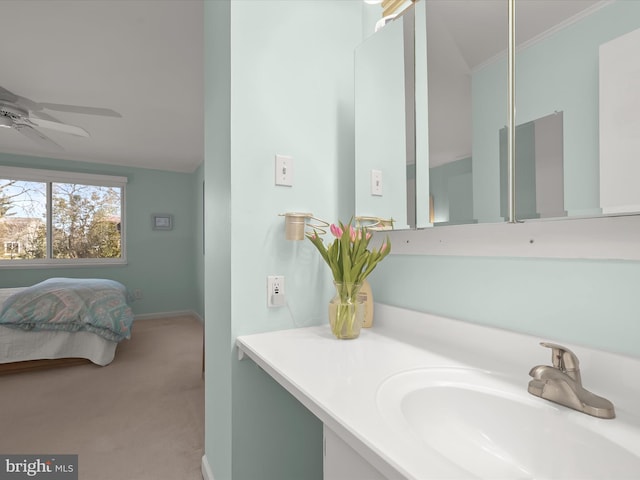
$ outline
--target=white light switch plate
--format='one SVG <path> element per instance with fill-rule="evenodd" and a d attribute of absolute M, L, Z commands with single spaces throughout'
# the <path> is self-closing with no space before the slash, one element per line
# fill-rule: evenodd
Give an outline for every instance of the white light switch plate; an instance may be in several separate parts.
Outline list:
<path fill-rule="evenodd" d="M 282 155 L 276 154 L 275 159 L 275 184 L 282 186 L 293 186 L 293 175 L 294 171 L 293 169 L 294 165 L 293 161 L 293 157 L 289 156 Z"/>
<path fill-rule="evenodd" d="M 382 171 L 378 170 L 371 170 L 371 195 L 376 196 L 383 196 L 382 183 Z"/>

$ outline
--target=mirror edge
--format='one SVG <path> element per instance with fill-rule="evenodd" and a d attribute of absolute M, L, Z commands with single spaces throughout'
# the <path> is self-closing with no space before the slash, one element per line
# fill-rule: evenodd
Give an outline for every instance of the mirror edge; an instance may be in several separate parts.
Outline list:
<path fill-rule="evenodd" d="M 464 256 L 489 257 L 516 257 L 640 261 L 640 215 L 614 215 L 601 217 L 534 220 L 517 223 L 494 223 L 461 225 L 405 231 L 388 231 L 393 247 L 392 254 L 403 255 Z"/>

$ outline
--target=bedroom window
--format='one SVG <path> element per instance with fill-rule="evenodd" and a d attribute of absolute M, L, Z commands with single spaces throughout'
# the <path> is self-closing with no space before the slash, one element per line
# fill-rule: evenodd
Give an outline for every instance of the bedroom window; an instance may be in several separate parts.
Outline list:
<path fill-rule="evenodd" d="M 80 264 L 125 263 L 125 248 L 123 223 L 125 178 L 119 177 L 6 167 L 0 166 L 0 244 L 5 246 L 0 259 L 0 266 L 20 266 L 36 264 Z"/>

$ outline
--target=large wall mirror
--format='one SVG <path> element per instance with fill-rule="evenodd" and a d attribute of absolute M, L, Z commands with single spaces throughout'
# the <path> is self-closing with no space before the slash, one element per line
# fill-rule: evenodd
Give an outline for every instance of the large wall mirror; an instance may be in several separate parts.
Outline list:
<path fill-rule="evenodd" d="M 521 39 L 516 55 L 516 123 L 523 125 L 548 116 L 561 113 L 563 190 L 565 204 L 557 216 L 577 217 L 640 212 L 640 189 L 637 184 L 640 173 L 640 36 L 640 0 L 601 1 L 587 0 L 553 1 L 554 9 L 547 9 L 548 2 L 516 1 L 516 32 L 532 30 L 530 18 L 549 19 L 542 34 L 535 30 Z M 544 183 L 538 190 L 538 196 L 558 189 Z M 534 151 L 545 146 L 534 145 Z M 532 161 L 538 154 L 530 154 Z"/>
<path fill-rule="evenodd" d="M 495 125 L 507 125 L 507 64 L 505 52 L 507 48 L 508 32 L 507 3 L 501 0 L 469 0 L 463 1 L 430 0 L 423 1 L 416 22 L 426 23 L 424 38 L 420 37 L 415 41 L 426 41 L 426 60 L 416 57 L 416 62 L 427 62 L 428 130 L 420 134 L 421 141 L 428 142 L 427 158 L 423 161 L 428 165 L 429 181 L 418 181 L 420 187 L 429 189 L 428 208 L 424 208 L 420 226 L 438 226 L 469 223 L 504 222 L 500 209 L 500 174 L 498 132 Z M 425 197 L 418 200 L 424 204 Z"/>
<path fill-rule="evenodd" d="M 387 25 L 363 42 L 355 51 L 355 80 L 354 101 L 357 120 L 355 125 L 356 173 L 355 181 L 356 205 L 356 215 L 360 217 L 375 217 L 394 220 L 394 228 L 400 229 L 415 228 L 415 174 L 410 171 L 415 165 L 415 157 L 414 94 L 414 12 L 410 9 L 401 17 Z"/>
<path fill-rule="evenodd" d="M 405 110 L 389 112 L 380 92 L 391 91 L 388 86 L 382 87 L 373 108 L 365 112 L 357 101 L 363 76 L 356 74 L 356 179 L 356 215 L 394 217 L 396 229 L 506 221 L 507 29 L 507 2 L 503 0 L 417 0 L 409 16 L 403 15 L 367 39 L 369 45 L 394 31 L 397 65 L 388 59 L 380 63 L 382 71 L 394 69 L 406 78 L 395 80 L 402 89 L 394 106 Z M 640 175 L 640 33 L 640 0 L 516 0 L 516 160 L 516 217 L 520 220 L 561 217 L 579 217 L 640 212 L 640 189 L 635 184 Z M 383 196 L 371 194 L 371 171 L 383 172 Z M 375 132 L 363 127 L 362 120 L 383 128 Z M 356 50 L 356 68 L 362 69 L 361 49 Z M 369 74 L 369 87 L 385 74 Z M 378 145 L 367 150 L 367 137 L 377 139 Z M 388 148 L 391 141 L 397 142 L 392 161 Z M 412 40 L 410 54 L 407 39 Z"/>

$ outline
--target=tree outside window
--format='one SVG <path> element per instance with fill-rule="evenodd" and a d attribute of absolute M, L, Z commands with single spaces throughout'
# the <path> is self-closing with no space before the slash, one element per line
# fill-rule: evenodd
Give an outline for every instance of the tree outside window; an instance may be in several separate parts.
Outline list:
<path fill-rule="evenodd" d="M 0 245 L 5 245 L 0 261 L 12 260 L 57 259 L 122 259 L 122 219 L 123 187 L 91 185 L 78 183 L 40 182 L 0 178 Z M 48 205 L 47 198 L 51 199 Z"/>

